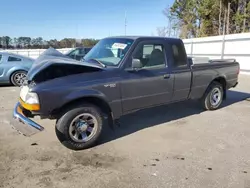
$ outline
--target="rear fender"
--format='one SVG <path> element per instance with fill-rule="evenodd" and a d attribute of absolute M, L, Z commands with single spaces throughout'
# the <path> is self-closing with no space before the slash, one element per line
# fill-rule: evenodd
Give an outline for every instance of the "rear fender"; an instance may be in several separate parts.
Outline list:
<path fill-rule="evenodd" d="M 223 91 L 224 89 L 223 95 L 223 99 L 226 99 L 226 87 L 227 83 L 226 80 L 226 76 L 224 75 L 220 75 L 216 77 L 215 77 L 210 81 L 212 82 L 209 82 L 204 93 L 203 94 L 203 98 L 208 91 L 210 85 L 214 82 L 218 82 L 222 84 L 223 86 Z"/>
<path fill-rule="evenodd" d="M 7 71 L 6 75 L 9 79 L 10 77 L 14 72 L 19 71 L 24 71 L 28 72 L 30 70 L 26 67 L 18 66 L 16 66 L 11 68 Z"/>

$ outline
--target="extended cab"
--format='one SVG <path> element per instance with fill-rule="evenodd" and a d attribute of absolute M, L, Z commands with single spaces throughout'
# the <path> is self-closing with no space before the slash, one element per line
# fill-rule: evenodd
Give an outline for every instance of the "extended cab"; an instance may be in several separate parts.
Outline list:
<path fill-rule="evenodd" d="M 127 37 L 110 37 L 100 40 L 90 51 L 84 58 L 82 62 L 77 61 L 69 58 L 54 49 L 49 49 L 42 54 L 36 61 L 28 73 L 26 82 L 21 88 L 19 101 L 16 105 L 14 111 L 14 117 L 19 121 L 14 121 L 14 127 L 25 132 L 26 130 L 25 126 L 41 131 L 43 127 L 29 118 L 39 115 L 41 118 L 56 119 L 56 134 L 60 142 L 65 146 L 73 150 L 84 149 L 93 146 L 101 135 L 106 123 L 111 125 L 123 115 L 142 109 L 191 99 L 198 99 L 205 110 L 214 110 L 219 108 L 224 99 L 226 99 L 226 91 L 231 88 L 236 86 L 238 82 L 239 67 L 239 63 L 234 60 L 207 60 L 187 57 L 184 45 L 181 39 L 166 38 L 158 37 Z"/>

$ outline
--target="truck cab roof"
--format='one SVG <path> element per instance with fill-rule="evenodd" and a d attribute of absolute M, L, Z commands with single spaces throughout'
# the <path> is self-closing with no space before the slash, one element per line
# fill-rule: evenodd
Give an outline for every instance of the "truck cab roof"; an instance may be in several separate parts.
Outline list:
<path fill-rule="evenodd" d="M 144 40 L 151 39 L 166 40 L 179 41 L 182 39 L 176 38 L 167 37 L 153 36 L 111 36 L 109 37 L 105 37 L 108 38 L 119 38 L 130 39 L 135 40 L 142 39 Z"/>

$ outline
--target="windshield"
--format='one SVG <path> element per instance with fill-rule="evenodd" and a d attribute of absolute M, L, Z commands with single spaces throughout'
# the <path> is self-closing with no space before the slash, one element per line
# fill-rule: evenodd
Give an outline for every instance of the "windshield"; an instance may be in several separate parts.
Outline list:
<path fill-rule="evenodd" d="M 108 66 L 118 66 L 121 61 L 125 55 L 128 50 L 131 46 L 134 40 L 130 39 L 118 38 L 106 38 L 108 39 L 103 39 L 98 42 L 86 55 L 84 58 L 84 61 L 89 61 L 92 59 L 98 60 L 99 61 L 105 65 Z"/>

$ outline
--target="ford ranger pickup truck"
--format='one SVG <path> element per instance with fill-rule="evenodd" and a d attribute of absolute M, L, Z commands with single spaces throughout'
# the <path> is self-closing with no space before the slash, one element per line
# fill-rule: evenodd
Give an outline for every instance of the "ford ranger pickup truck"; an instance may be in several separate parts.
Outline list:
<path fill-rule="evenodd" d="M 188 100 L 199 100 L 202 107 L 206 110 L 214 110 L 218 109 L 226 98 L 226 91 L 238 84 L 239 64 L 234 59 L 220 60 L 210 60 L 205 58 L 201 59 L 187 56 L 184 45 L 182 40 L 177 38 L 127 36 L 121 37 L 108 37 L 101 40 L 89 51 L 82 61 L 77 61 L 66 56 L 52 48 L 47 49 L 35 62 L 27 74 L 27 79 L 20 89 L 19 100 L 14 108 L 12 124 L 17 130 L 27 136 L 30 129 L 40 131 L 45 128 L 35 121 L 35 116 L 39 116 L 43 118 L 55 120 L 55 130 L 58 140 L 66 147 L 73 150 L 80 150 L 95 146 L 107 124 L 113 126 L 119 119 L 123 115 L 147 108 Z"/>

